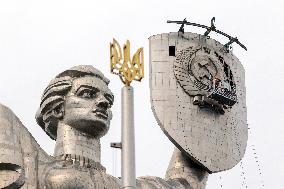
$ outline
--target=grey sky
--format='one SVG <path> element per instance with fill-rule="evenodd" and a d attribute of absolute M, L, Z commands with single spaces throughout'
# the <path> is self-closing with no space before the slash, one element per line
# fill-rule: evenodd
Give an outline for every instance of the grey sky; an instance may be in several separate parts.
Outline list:
<path fill-rule="evenodd" d="M 233 170 L 209 176 L 208 189 L 215 189 L 226 188 L 235 189 L 249 188 L 260 189 L 263 181 L 266 189 L 281 189 L 284 176 L 284 139 L 283 135 L 284 127 L 283 100 L 284 66 L 283 62 L 284 56 L 283 50 L 284 42 L 282 35 L 284 31 L 284 2 L 280 0 L 242 0 L 236 1 L 220 0 L 212 1 L 208 0 L 192 1 L 188 0 L 178 1 L 133 1 L 127 0 L 99 1 L 83 0 L 79 1 L 71 0 L 51 0 L 47 1 L 39 0 L 1 0 L 0 8 L 0 102 L 10 107 L 22 121 L 45 151 L 52 154 L 54 142 L 50 140 L 36 123 L 34 117 L 36 111 L 39 105 L 41 93 L 53 77 L 58 73 L 74 65 L 83 64 L 90 64 L 98 68 L 111 80 L 110 87 L 115 95 L 115 102 L 113 112 L 114 116 L 109 134 L 102 139 L 102 161 L 110 174 L 120 175 L 118 157 L 116 161 L 116 172 L 113 167 L 114 156 L 119 156 L 119 151 L 115 151 L 109 147 L 109 142 L 120 141 L 120 89 L 122 85 L 118 77 L 109 73 L 109 44 L 114 36 L 121 44 L 127 39 L 131 40 L 132 52 L 142 45 L 145 49 L 145 70 L 146 76 L 142 83 L 135 83 L 135 112 L 136 130 L 137 176 L 150 175 L 163 177 L 173 150 L 173 146 L 164 135 L 156 123 L 150 108 L 148 82 L 148 37 L 155 34 L 169 32 L 178 30 L 178 26 L 173 24 L 166 24 L 166 19 L 181 20 L 186 17 L 190 21 L 209 25 L 211 17 L 216 16 L 216 27 L 236 37 L 249 48 L 247 52 L 234 44 L 234 53 L 242 62 L 246 70 L 247 103 L 248 111 L 248 122 L 250 130 L 248 147 L 243 162 L 243 170 L 238 164 Z M 205 31 L 186 26 L 185 31 L 200 32 Z M 211 35 L 225 44 L 226 39 L 218 35 Z"/>

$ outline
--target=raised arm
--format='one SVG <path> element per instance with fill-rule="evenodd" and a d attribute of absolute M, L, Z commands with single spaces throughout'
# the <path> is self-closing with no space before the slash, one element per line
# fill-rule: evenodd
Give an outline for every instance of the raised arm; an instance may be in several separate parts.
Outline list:
<path fill-rule="evenodd" d="M 206 185 L 206 183 L 208 176 L 208 172 L 203 169 L 198 165 L 195 163 L 188 157 L 179 150 L 179 149 L 175 148 L 169 165 L 167 171 L 166 176 L 166 180 L 176 180 L 183 184 L 186 188 L 191 188 L 185 186 L 190 186 L 194 189 L 204 189 Z"/>
<path fill-rule="evenodd" d="M 151 176 L 141 177 L 137 179 L 137 188 L 140 189 L 161 189 L 159 188 L 168 189 L 204 189 L 205 187 L 208 176 L 208 173 L 183 154 L 181 151 L 176 148 L 173 153 L 166 175 L 165 179 L 160 178 Z"/>

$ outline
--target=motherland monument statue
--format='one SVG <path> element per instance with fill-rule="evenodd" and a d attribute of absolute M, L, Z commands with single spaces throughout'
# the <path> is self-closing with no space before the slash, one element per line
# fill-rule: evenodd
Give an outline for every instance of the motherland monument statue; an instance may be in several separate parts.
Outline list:
<path fill-rule="evenodd" d="M 112 92 L 108 87 L 109 80 L 97 69 L 89 65 L 83 65 L 75 66 L 62 72 L 52 79 L 44 91 L 41 100 L 36 116 L 37 123 L 51 139 L 56 140 L 54 155 L 50 156 L 40 147 L 30 133 L 11 110 L 0 103 L 0 187 L 8 189 L 111 189 L 127 188 L 150 189 L 204 189 L 209 174 L 230 169 L 236 165 L 242 158 L 246 149 L 247 135 L 244 73 L 242 65 L 232 53 L 221 44 L 205 35 L 184 32 L 183 26 L 189 22 L 183 21 L 179 32 L 168 33 L 155 35 L 149 38 L 150 48 L 150 85 L 152 110 L 159 125 L 169 139 L 176 147 L 174 151 L 164 179 L 150 176 L 136 178 L 134 185 L 123 186 L 123 181 L 106 173 L 106 169 L 101 163 L 101 157 L 100 138 L 107 134 L 112 116 L 111 107 L 115 98 Z M 129 87 L 130 83 L 124 74 L 122 81 Z M 235 37 L 233 42 L 229 43 L 238 42 Z"/>

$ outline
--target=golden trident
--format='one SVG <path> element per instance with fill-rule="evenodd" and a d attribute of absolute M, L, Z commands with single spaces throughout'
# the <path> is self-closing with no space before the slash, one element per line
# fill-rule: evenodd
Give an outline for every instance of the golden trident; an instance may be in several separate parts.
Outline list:
<path fill-rule="evenodd" d="M 113 43 L 110 43 L 110 59 L 111 73 L 119 75 L 121 80 L 126 86 L 130 86 L 130 84 L 133 80 L 140 81 L 144 76 L 144 61 L 143 48 L 139 48 L 133 56 L 131 61 L 130 54 L 130 44 L 129 40 L 127 40 L 123 47 L 123 58 L 121 48 L 118 42 L 114 39 L 113 38 Z"/>

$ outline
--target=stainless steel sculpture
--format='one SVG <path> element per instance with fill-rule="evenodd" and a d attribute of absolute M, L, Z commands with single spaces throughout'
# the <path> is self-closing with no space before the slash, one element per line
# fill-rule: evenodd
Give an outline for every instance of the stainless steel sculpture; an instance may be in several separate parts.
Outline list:
<path fill-rule="evenodd" d="M 114 98 L 112 93 L 108 87 L 109 80 L 98 70 L 90 66 L 75 66 L 57 75 L 44 90 L 39 109 L 36 115 L 37 122 L 52 139 L 56 140 L 56 144 L 54 156 L 50 156 L 42 150 L 30 133 L 11 110 L 3 105 L 0 105 L 0 188 L 13 189 L 18 188 L 27 189 L 117 189 L 121 187 L 121 182 L 119 179 L 107 174 L 105 169 L 100 162 L 100 138 L 107 133 L 112 114 L 110 109 Z M 180 150 L 176 149 L 173 154 L 165 179 L 154 177 L 141 177 L 136 180 L 137 188 L 146 189 L 200 189 L 204 188 L 208 173 L 190 159 Z"/>
<path fill-rule="evenodd" d="M 122 133 L 122 166 L 122 180 L 106 174 L 106 170 L 101 163 L 100 138 L 104 136 L 108 131 L 112 116 L 111 107 L 113 103 L 114 97 L 108 86 L 109 80 L 98 70 L 91 66 L 75 66 L 59 74 L 52 80 L 44 91 L 36 117 L 37 122 L 41 127 L 56 143 L 54 156 L 50 156 L 44 152 L 21 122 L 10 109 L 0 104 L 0 188 L 13 189 L 122 189 L 205 189 L 206 183 L 209 173 L 219 172 L 232 168 L 242 159 L 246 149 L 247 133 L 244 70 L 241 64 L 228 48 L 232 42 L 236 42 L 243 46 L 236 38 L 229 37 L 230 41 L 225 46 L 207 36 L 211 31 L 220 32 L 215 28 L 213 18 L 210 27 L 203 26 L 207 29 L 204 35 L 185 33 L 183 28 L 185 24 L 195 25 L 197 24 L 184 21 L 175 23 L 182 24 L 179 32 L 175 33 L 158 34 L 149 38 L 150 44 L 150 85 L 152 110 L 160 127 L 177 148 L 174 151 L 164 179 L 157 177 L 135 177 L 135 155 L 133 105 L 133 89 L 130 85 L 132 80 L 141 80 L 144 75 L 144 68 L 143 50 L 141 47 L 130 59 L 130 44 L 128 40 L 123 49 L 123 56 L 119 45 L 115 39 L 111 44 L 110 49 L 111 71 L 119 76 L 125 85 L 122 89 L 122 129 L 126 132 Z"/>

